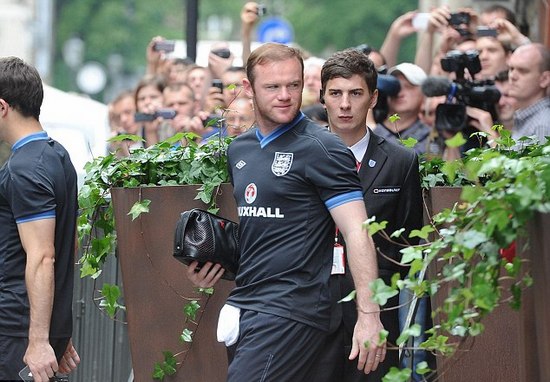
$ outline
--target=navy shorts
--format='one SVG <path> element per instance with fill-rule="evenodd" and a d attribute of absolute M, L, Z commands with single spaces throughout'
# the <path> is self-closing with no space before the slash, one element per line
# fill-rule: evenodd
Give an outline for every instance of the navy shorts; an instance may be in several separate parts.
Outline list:
<path fill-rule="evenodd" d="M 277 316 L 253 311 L 242 310 L 240 320 L 240 332 L 238 342 L 228 349 L 230 360 L 227 382 L 234 382 L 251 381 L 258 382 L 291 382 L 310 381 L 310 375 L 313 363 L 316 358 L 327 334 L 321 330 L 302 323 Z"/>
<path fill-rule="evenodd" d="M 20 381 L 19 372 L 27 365 L 22 361 L 28 345 L 28 339 L 25 337 L 16 337 L 0 335 L 0 381 Z M 59 339 L 50 339 L 50 344 L 52 345 L 58 361 L 62 358 L 68 344 L 70 338 L 63 338 Z"/>

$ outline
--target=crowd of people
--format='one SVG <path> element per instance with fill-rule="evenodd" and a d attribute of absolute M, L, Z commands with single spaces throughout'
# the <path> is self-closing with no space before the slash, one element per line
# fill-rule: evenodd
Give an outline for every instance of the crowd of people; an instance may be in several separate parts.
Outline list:
<path fill-rule="evenodd" d="M 405 293 L 391 298 L 383 309 L 371 299 L 369 284 L 379 277 L 389 284 L 395 272 L 406 278 L 407 269 L 398 265 L 402 248 L 415 242 L 390 242 L 361 229 L 368 215 L 388 221 L 388 231 L 404 228 L 405 234 L 422 226 L 422 206 L 418 164 L 420 155 L 457 158 L 472 144 L 494 146 L 502 131 L 492 126 L 499 124 L 515 138 L 530 136 L 539 141 L 550 135 L 550 53 L 546 46 L 532 42 L 518 30 L 513 13 L 501 6 L 491 6 L 479 14 L 468 8 L 453 12 L 446 6 L 433 9 L 419 27 L 419 12 L 408 12 L 394 20 L 380 49 L 365 45 L 337 52 L 325 59 L 312 56 L 295 47 L 270 42 L 250 51 L 251 32 L 258 19 L 258 4 L 249 1 L 241 10 L 244 67 L 233 66 L 233 54 L 224 42 L 213 45 L 205 68 L 186 59 L 169 57 L 170 43 L 161 37 L 153 37 L 146 50 L 147 72 L 134 88 L 120 93 L 109 105 L 112 135 L 136 135 L 142 139 L 111 142 L 110 150 L 124 157 L 137 147 L 149 147 L 180 132 L 192 133 L 199 143 L 221 135 L 238 136 L 228 147 L 229 170 L 239 211 L 248 211 L 240 215 L 240 257 L 236 285 L 219 317 L 228 331 L 219 339 L 228 345 L 229 364 L 228 381 L 258 380 L 295 381 L 378 381 L 393 367 L 414 365 L 423 359 L 434 362 L 425 352 L 410 353 L 412 360 L 400 359 L 395 344 L 408 313 L 411 297 Z M 47 136 L 40 126 L 41 82 L 35 69 L 12 57 L 0 60 L 0 109 L 0 138 L 12 146 L 12 156 L 0 172 L 0 259 L 4 266 L 0 281 L 13 283 L 0 290 L 0 300 L 9 302 L 0 307 L 0 378 L 15 379 L 26 363 L 37 381 L 48 381 L 56 372 L 69 373 L 80 361 L 71 341 L 72 260 L 76 219 L 76 179 L 66 151 Z M 219 264 L 189 264 L 187 275 L 196 286 L 212 287 L 225 272 Z M 397 62 L 402 39 L 420 31 L 415 62 Z M 414 308 L 418 324 L 430 326 L 429 305 L 425 300 Z M 461 148 L 448 148 L 442 142 L 460 132 L 469 140 Z M 464 112 L 464 127 L 443 126 L 442 118 Z M 357 291 L 355 303 L 338 303 L 353 290 Z M 399 142 L 411 138 L 417 143 L 409 149 Z M 474 131 L 483 132 L 483 140 L 469 138 Z M 386 338 L 379 337 L 384 328 L 389 332 Z M 256 211 L 277 211 L 267 216 Z"/>

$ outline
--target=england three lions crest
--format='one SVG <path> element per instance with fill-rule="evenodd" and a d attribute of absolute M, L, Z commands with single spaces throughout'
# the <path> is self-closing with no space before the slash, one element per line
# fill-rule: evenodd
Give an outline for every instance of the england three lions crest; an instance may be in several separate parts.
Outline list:
<path fill-rule="evenodd" d="M 278 176 L 282 176 L 288 173 L 292 165 L 293 159 L 293 153 L 286 153 L 276 152 L 271 168 L 274 175 Z"/>

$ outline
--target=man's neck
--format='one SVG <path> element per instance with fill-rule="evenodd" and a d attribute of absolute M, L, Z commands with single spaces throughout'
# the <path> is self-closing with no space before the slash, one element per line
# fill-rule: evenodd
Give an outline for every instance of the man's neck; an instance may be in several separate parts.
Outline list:
<path fill-rule="evenodd" d="M 359 128 L 356 128 L 352 130 L 344 130 L 334 129 L 329 126 L 329 129 L 340 137 L 342 141 L 346 144 L 347 147 L 351 147 L 358 142 L 365 136 L 367 132 L 367 128 L 365 125 L 363 129 Z"/>
<path fill-rule="evenodd" d="M 18 118 L 16 123 L 10 124 L 7 130 L 5 136 L 5 142 L 12 146 L 21 139 L 31 134 L 37 133 L 43 131 L 41 124 L 33 118 Z"/>
<path fill-rule="evenodd" d="M 523 102 L 520 101 L 522 100 L 517 100 L 516 105 L 516 110 L 520 110 L 525 109 L 540 101 L 546 97 L 546 93 L 541 93 L 537 95 L 537 96 Z"/>

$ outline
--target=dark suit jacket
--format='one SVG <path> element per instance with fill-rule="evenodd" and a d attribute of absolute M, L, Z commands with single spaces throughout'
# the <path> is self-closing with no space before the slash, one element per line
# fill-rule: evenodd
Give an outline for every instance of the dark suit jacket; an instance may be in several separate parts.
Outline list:
<path fill-rule="evenodd" d="M 388 224 L 385 230 L 389 236 L 397 229 L 405 228 L 404 236 L 410 244 L 417 244 L 418 240 L 408 239 L 408 234 L 412 229 L 421 229 L 423 211 L 419 172 L 418 157 L 414 151 L 401 145 L 390 142 L 371 131 L 370 140 L 359 171 L 359 175 L 362 185 L 368 217 L 376 216 L 378 222 L 386 220 Z M 346 275 L 335 275 L 330 278 L 332 298 L 331 332 L 339 327 L 347 332 L 346 337 L 350 337 L 357 319 L 355 303 L 336 303 L 342 298 L 348 295 L 354 288 L 350 272 L 346 269 Z M 399 272 L 404 276 L 408 272 L 407 268 L 396 265 L 384 258 L 381 254 L 399 261 L 403 246 L 397 245 L 376 234 L 373 238 L 378 255 L 379 276 L 389 285 L 392 274 Z M 381 312 L 381 320 L 385 328 L 389 332 L 388 341 L 394 344 L 399 334 L 397 309 Z M 382 378 L 391 366 L 397 366 L 399 353 L 395 350 L 388 350 L 385 363 L 379 366 L 377 370 L 369 375 L 368 379 L 363 375 L 360 380 L 376 381 Z M 383 308 L 398 306 L 398 296 L 394 296 Z"/>

